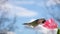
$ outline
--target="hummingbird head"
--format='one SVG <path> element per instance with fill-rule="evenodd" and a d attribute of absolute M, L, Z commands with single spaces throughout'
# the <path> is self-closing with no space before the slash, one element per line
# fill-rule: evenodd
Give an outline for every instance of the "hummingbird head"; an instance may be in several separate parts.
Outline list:
<path fill-rule="evenodd" d="M 43 18 L 39 19 L 38 19 L 37 23 L 39 24 L 43 24 L 46 20 Z"/>

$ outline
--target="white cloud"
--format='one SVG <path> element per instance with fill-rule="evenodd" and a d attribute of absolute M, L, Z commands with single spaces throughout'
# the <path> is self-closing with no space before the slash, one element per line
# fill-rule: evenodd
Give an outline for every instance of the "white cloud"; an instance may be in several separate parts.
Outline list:
<path fill-rule="evenodd" d="M 53 0 L 48 0 L 46 4 L 47 6 L 56 5 L 56 2 Z"/>
<path fill-rule="evenodd" d="M 0 4 L 3 4 L 7 2 L 9 0 L 0 0 Z"/>
<path fill-rule="evenodd" d="M 42 7 L 46 6 L 50 7 L 49 6 L 60 4 L 60 0 L 46 0 L 48 1 L 43 1 L 36 3 L 37 5 Z"/>
<path fill-rule="evenodd" d="M 57 4 L 58 2 L 60 5 L 60 0 L 55 0 Z"/>
<path fill-rule="evenodd" d="M 2 9 L 6 10 L 8 9 L 9 12 L 9 17 L 11 15 L 12 16 L 16 13 L 17 16 L 29 17 L 36 16 L 37 14 L 38 13 L 31 10 L 29 10 L 26 8 L 16 6 L 6 3 L 8 4 L 2 5 Z M 6 9 L 6 8 L 7 8 L 7 9 Z"/>
<path fill-rule="evenodd" d="M 26 9 L 22 9 L 21 12 L 19 12 L 15 13 L 19 16 L 24 16 L 28 17 L 37 15 L 37 13 Z"/>
<path fill-rule="evenodd" d="M 46 4 L 48 6 L 59 4 L 60 4 L 60 0 L 48 0 Z"/>
<path fill-rule="evenodd" d="M 6 33 L 8 34 L 15 34 L 15 33 L 10 31 L 8 32 Z"/>

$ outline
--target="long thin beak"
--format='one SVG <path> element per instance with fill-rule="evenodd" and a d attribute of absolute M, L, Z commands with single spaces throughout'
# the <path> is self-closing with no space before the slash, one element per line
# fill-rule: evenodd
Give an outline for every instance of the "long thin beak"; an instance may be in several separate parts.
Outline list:
<path fill-rule="evenodd" d="M 22 25 L 28 25 L 30 23 L 25 23 Z"/>

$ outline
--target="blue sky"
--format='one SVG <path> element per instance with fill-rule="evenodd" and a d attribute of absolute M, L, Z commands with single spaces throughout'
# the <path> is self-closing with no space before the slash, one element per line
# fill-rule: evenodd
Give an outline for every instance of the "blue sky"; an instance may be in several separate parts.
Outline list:
<path fill-rule="evenodd" d="M 6 3 L 1 5 L 3 10 L 8 10 L 9 12 L 10 13 L 6 16 L 11 19 L 12 22 L 13 19 L 15 14 L 17 18 L 16 20 L 16 24 L 15 25 L 20 29 L 16 29 L 15 32 L 17 34 L 33 34 L 37 33 L 33 30 L 29 30 L 25 28 L 24 27 L 22 24 L 27 22 L 31 22 L 29 21 L 41 18 L 50 19 L 48 18 L 53 18 L 58 22 L 59 25 L 60 23 L 59 24 L 60 21 L 58 21 L 55 19 L 60 19 L 60 15 L 59 17 L 60 13 L 60 1 L 58 0 L 8 0 Z"/>

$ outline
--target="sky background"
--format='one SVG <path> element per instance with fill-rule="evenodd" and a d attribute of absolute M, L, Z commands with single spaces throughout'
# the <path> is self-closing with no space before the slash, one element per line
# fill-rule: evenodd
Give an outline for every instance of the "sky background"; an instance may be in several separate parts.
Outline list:
<path fill-rule="evenodd" d="M 24 27 L 25 26 L 21 24 L 26 23 L 27 23 L 33 20 L 39 19 L 42 18 L 49 19 L 50 18 L 54 18 L 58 24 L 59 28 L 60 26 L 59 27 L 60 21 L 60 0 L 10 0 L 6 1 L 6 2 L 1 4 L 0 2 L 1 11 L 9 11 L 8 12 L 8 13 L 6 17 L 10 19 L 11 21 L 9 22 L 12 22 L 14 18 L 15 15 L 16 17 L 16 21 L 15 26 L 19 27 L 17 28 L 19 29 L 15 29 L 14 33 L 19 34 L 36 34 L 36 31 L 33 29 L 28 29 Z M 0 17 L 1 15 L 1 13 L 3 12 L 0 12 Z M 5 28 L 7 25 L 6 23 Z M 8 24 L 9 24 L 9 23 L 8 22 Z"/>

